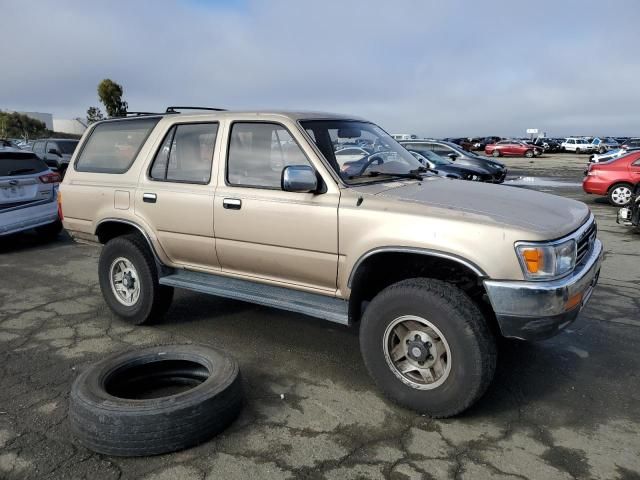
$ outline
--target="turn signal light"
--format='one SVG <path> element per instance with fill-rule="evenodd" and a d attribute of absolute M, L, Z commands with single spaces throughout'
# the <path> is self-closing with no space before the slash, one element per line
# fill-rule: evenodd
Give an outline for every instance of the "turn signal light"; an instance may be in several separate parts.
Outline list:
<path fill-rule="evenodd" d="M 58 216 L 61 222 L 64 218 L 62 208 L 62 194 L 59 190 L 57 193 L 57 194 Z"/>
<path fill-rule="evenodd" d="M 543 265 L 543 254 L 539 249 L 531 248 L 532 249 L 527 249 L 522 252 L 528 272 L 531 273 L 536 273 L 540 270 Z"/>

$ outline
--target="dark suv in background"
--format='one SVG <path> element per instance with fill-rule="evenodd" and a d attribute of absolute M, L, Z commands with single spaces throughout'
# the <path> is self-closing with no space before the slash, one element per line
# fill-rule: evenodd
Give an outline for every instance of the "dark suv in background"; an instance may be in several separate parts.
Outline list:
<path fill-rule="evenodd" d="M 63 175 L 67 168 L 70 160 L 79 142 L 78 140 L 70 139 L 42 139 L 35 141 L 32 148 L 33 152 L 51 168 L 55 169 Z"/>
<path fill-rule="evenodd" d="M 488 171 L 492 175 L 493 183 L 503 183 L 507 173 L 507 169 L 504 164 L 491 158 L 481 156 L 463 149 L 458 145 L 454 143 L 436 140 L 428 140 L 421 140 L 401 141 L 399 143 L 409 150 L 415 150 L 419 151 L 425 148 L 432 151 L 443 158 L 447 158 L 452 161 L 457 165 L 462 165 L 481 168 Z"/>

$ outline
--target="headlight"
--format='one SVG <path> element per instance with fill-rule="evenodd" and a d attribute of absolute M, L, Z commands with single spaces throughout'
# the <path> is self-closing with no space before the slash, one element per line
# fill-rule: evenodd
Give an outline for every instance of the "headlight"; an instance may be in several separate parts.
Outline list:
<path fill-rule="evenodd" d="M 549 245 L 541 244 L 518 242 L 516 245 L 516 252 L 520 262 L 525 277 L 529 279 L 547 279 L 560 277 L 572 271 L 575 266 L 576 258 L 576 244 L 575 240 L 571 239 L 561 243 Z"/>

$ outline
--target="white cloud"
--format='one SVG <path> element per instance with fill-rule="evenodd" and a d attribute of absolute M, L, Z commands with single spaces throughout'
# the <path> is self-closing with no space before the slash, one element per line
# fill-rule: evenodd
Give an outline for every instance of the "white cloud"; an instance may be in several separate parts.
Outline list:
<path fill-rule="evenodd" d="M 277 108 L 340 111 L 368 117 L 389 130 L 434 135 L 523 134 L 526 127 L 537 127 L 552 133 L 639 134 L 637 86 L 640 72 L 636 49 L 640 39 L 636 22 L 640 9 L 638 2 L 537 2 L 335 1 L 313 2 L 288 1 L 222 2 L 82 2 L 78 1 L 32 2 L 4 0 L 1 19 L 4 39 L 0 47 L 3 66 L 0 76 L 0 108 L 49 111 L 61 116 L 82 115 L 88 106 L 97 104 L 96 85 L 107 76 L 123 84 L 131 110 L 156 110 L 171 104 L 192 104 L 242 108 Z"/>

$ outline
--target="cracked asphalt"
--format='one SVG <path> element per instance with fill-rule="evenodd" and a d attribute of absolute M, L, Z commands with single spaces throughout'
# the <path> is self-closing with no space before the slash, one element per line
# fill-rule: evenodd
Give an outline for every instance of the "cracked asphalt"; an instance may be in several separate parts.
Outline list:
<path fill-rule="evenodd" d="M 500 342 L 498 368 L 494 383 L 483 399 L 459 418 L 435 421 L 398 407 L 383 399 L 367 375 L 359 353 L 357 330 L 273 309 L 178 290 L 165 322 L 151 327 L 132 327 L 114 317 L 103 302 L 97 279 L 98 247 L 75 244 L 66 235 L 56 242 L 45 244 L 29 233 L 0 242 L 0 479 L 118 479 L 141 478 L 150 480 L 255 478 L 398 479 L 462 478 L 467 479 L 640 479 L 640 360 L 637 352 L 640 341 L 640 234 L 615 223 L 616 210 L 601 199 L 585 195 L 574 183 L 581 181 L 586 156 L 558 155 L 535 159 L 506 159 L 513 176 L 553 177 L 567 186 L 541 189 L 586 201 L 595 213 L 606 252 L 599 284 L 580 319 L 561 335 L 542 343 Z M 192 342 L 214 345 L 232 353 L 240 362 L 247 400 L 242 416 L 223 434 L 202 445 L 182 452 L 148 458 L 116 458 L 92 453 L 73 442 L 67 421 L 68 392 L 79 371 L 109 353 L 148 345 Z M 536 189 L 536 181 L 523 182 Z"/>

